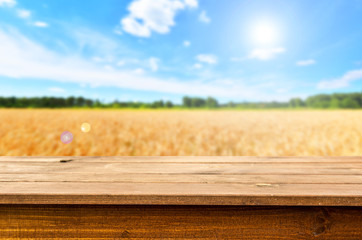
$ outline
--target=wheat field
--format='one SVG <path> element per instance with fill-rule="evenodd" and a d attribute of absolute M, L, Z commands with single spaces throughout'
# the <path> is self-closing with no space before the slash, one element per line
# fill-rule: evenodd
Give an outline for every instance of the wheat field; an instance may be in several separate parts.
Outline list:
<path fill-rule="evenodd" d="M 252 156 L 351 156 L 362 155 L 362 111 L 229 111 L 182 111 L 144 110 L 140 111 L 124 110 L 25 110 L 3 109 L 0 112 L 0 155 L 15 156 L 128 156 L 157 156 L 168 155 L 172 156 L 189 155 L 229 155 Z M 65 144 L 60 141 L 60 136 L 63 131 L 71 131 L 75 137 L 71 143 Z M 87 133 L 81 132 L 80 125 L 85 122 L 91 124 L 92 130 Z"/>

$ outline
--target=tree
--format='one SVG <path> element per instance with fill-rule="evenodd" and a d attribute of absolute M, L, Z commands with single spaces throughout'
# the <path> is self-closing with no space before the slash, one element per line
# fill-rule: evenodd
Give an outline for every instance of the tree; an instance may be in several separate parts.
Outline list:
<path fill-rule="evenodd" d="M 242 102 L 236 103 L 232 102 L 221 104 L 214 98 L 210 96 L 206 98 L 184 96 L 182 100 L 182 106 L 189 108 L 215 108 L 234 107 L 247 109 L 264 108 L 285 108 L 289 107 L 293 108 L 297 108 L 306 106 L 310 108 L 362 108 L 362 93 L 356 92 L 358 93 L 346 93 L 320 94 L 308 97 L 305 101 L 299 98 L 293 98 L 286 102 L 278 102 L 274 101 L 270 102 Z M 121 102 L 115 101 L 111 103 L 102 103 L 98 100 L 95 101 L 81 97 L 75 97 L 71 96 L 67 98 L 53 97 L 34 97 L 30 98 L 22 97 L 0 97 L 0 107 L 11 108 L 52 108 L 75 107 L 95 107 L 110 108 L 114 107 L 119 108 L 171 108 L 175 105 L 170 101 L 165 102 L 161 100 L 152 103 L 142 102 Z"/>
<path fill-rule="evenodd" d="M 340 100 L 336 97 L 332 97 L 332 99 L 330 103 L 330 108 L 335 109 L 337 109 L 341 107 L 341 105 Z"/>
<path fill-rule="evenodd" d="M 190 108 L 191 106 L 191 98 L 186 96 L 184 96 L 182 100 L 184 108 L 185 107 Z"/>
<path fill-rule="evenodd" d="M 341 103 L 341 106 L 344 108 L 349 108 L 354 109 L 352 108 L 357 108 L 359 107 L 358 102 L 354 100 L 350 97 L 345 98 Z"/>
<path fill-rule="evenodd" d="M 227 103 L 227 107 L 232 108 L 234 108 L 236 105 L 234 102 L 230 101 Z"/>
<path fill-rule="evenodd" d="M 166 107 L 168 108 L 172 108 L 173 107 L 173 103 L 171 101 L 167 101 L 165 104 Z"/>
<path fill-rule="evenodd" d="M 94 107 L 99 108 L 103 107 L 103 104 L 98 100 L 96 100 L 94 104 Z"/>
<path fill-rule="evenodd" d="M 83 107 L 85 104 L 85 99 L 82 97 L 77 97 L 76 100 L 76 105 L 80 107 Z"/>
<path fill-rule="evenodd" d="M 218 103 L 216 99 L 211 97 L 208 97 L 206 101 L 206 106 L 209 108 L 216 108 L 218 107 Z"/>
<path fill-rule="evenodd" d="M 76 102 L 75 97 L 71 96 L 67 98 L 66 101 L 66 106 L 69 107 L 74 107 Z"/>
<path fill-rule="evenodd" d="M 331 96 L 326 94 L 321 94 L 313 96 L 307 98 L 306 103 L 307 106 L 313 108 L 327 108 L 330 106 Z"/>
<path fill-rule="evenodd" d="M 193 97 L 191 100 L 191 106 L 196 108 L 205 107 L 206 103 L 206 101 L 204 99 L 196 97 Z"/>
<path fill-rule="evenodd" d="M 163 100 L 158 100 L 160 101 L 156 101 L 151 104 L 151 107 L 154 108 L 163 108 L 164 107 L 164 103 Z"/>
<path fill-rule="evenodd" d="M 86 99 L 85 101 L 85 105 L 88 107 L 92 107 L 93 105 L 93 101 L 89 99 Z"/>
<path fill-rule="evenodd" d="M 302 99 L 298 98 L 292 98 L 291 100 L 290 98 L 289 105 L 291 107 L 296 108 L 303 107 L 305 105 Z"/>

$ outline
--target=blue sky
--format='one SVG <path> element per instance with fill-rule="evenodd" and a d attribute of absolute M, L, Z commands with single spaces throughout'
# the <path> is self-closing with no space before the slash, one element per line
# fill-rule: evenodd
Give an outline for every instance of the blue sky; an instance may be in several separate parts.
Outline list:
<path fill-rule="evenodd" d="M 107 101 L 152 101 L 161 99 L 179 102 L 184 95 L 195 96 L 214 96 L 222 102 L 231 101 L 256 101 L 287 100 L 292 97 L 304 97 L 319 93 L 362 91 L 362 0 L 298 0 L 230 0 L 226 1 L 214 0 L 89 0 L 85 1 L 63 0 L 0 0 L 0 96 L 80 96 Z"/>

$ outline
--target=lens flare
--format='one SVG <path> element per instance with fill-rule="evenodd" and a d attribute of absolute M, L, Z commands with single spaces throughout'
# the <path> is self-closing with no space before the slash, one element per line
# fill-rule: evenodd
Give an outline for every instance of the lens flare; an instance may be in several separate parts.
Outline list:
<path fill-rule="evenodd" d="M 64 131 L 61 135 L 60 140 L 61 138 L 61 140 L 64 144 L 68 144 L 72 142 L 73 140 L 73 135 L 72 133 L 68 131 Z"/>
<path fill-rule="evenodd" d="M 91 129 L 91 125 L 90 124 L 85 122 L 85 124 L 84 122 L 81 126 L 81 131 L 85 133 L 89 132 Z"/>

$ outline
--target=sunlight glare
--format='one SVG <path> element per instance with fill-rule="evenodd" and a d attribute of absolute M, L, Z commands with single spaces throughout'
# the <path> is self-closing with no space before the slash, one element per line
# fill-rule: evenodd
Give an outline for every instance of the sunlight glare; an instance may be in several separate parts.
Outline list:
<path fill-rule="evenodd" d="M 275 43 L 278 37 L 278 33 L 276 28 L 273 23 L 268 22 L 264 21 L 266 22 L 260 22 L 255 25 L 252 31 L 252 37 L 253 41 L 255 44 L 266 45 Z"/>

